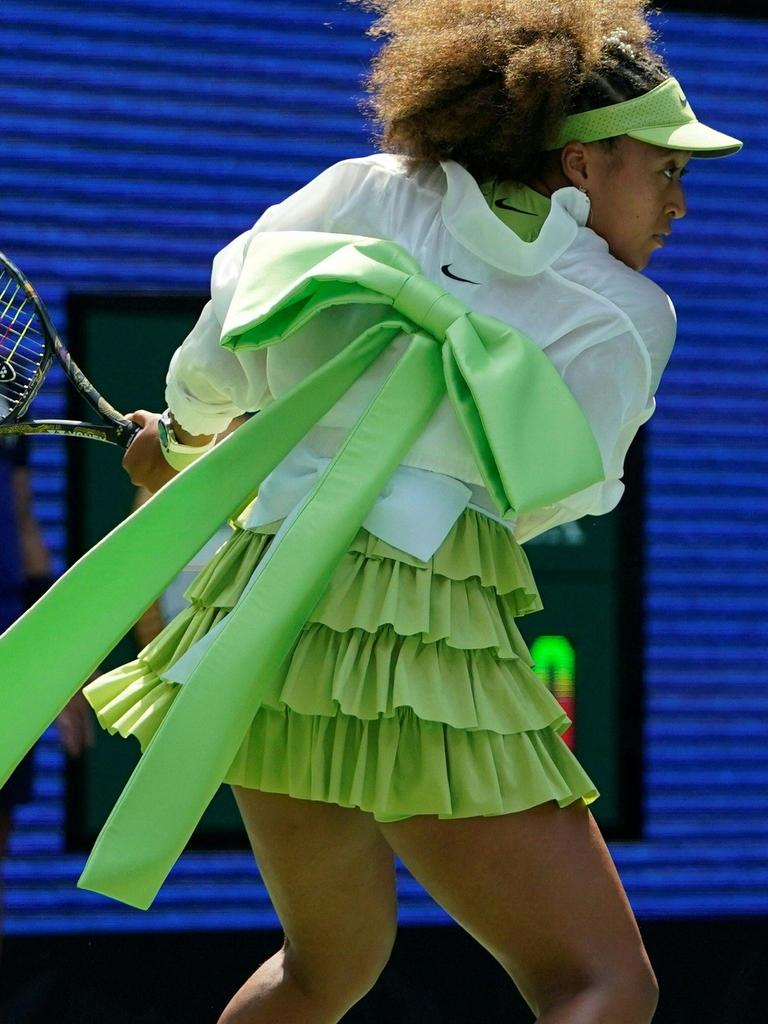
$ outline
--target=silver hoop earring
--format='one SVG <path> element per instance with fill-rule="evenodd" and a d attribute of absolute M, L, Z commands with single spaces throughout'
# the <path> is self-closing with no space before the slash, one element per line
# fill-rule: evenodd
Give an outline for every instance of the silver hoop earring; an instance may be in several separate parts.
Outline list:
<path fill-rule="evenodd" d="M 587 189 L 587 188 L 583 186 L 578 186 L 580 192 L 584 194 L 589 202 L 589 208 L 587 220 L 585 226 L 590 228 L 591 224 L 592 214 L 591 202 L 591 198 Z"/>

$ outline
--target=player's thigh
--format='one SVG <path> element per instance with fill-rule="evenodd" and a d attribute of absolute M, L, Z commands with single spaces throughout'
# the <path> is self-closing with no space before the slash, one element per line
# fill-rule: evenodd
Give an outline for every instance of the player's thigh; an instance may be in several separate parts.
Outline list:
<path fill-rule="evenodd" d="M 496 817 L 441 820 L 428 815 L 379 826 L 388 842 L 418 880 L 460 925 L 476 938 L 504 965 L 535 1013 L 589 985 L 634 984 L 639 991 L 653 988 L 655 982 L 632 911 L 610 856 L 591 813 L 579 802 L 561 810 L 553 801 L 522 812 Z"/>
<path fill-rule="evenodd" d="M 397 910 L 394 857 L 371 815 L 355 809 L 232 786 L 265 885 L 289 943 L 305 971 L 321 969 L 334 973 L 340 965 L 346 970 L 356 965 L 358 974 L 375 977 L 388 959 L 396 932 Z"/>

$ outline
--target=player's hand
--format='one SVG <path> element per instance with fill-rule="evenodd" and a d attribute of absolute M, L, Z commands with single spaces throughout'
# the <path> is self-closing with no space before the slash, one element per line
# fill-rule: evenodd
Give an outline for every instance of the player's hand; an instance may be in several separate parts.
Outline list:
<path fill-rule="evenodd" d="M 177 474 L 163 456 L 157 426 L 160 414 L 141 410 L 128 414 L 127 418 L 142 428 L 135 436 L 125 454 L 122 464 L 134 485 L 144 487 L 153 494 Z"/>

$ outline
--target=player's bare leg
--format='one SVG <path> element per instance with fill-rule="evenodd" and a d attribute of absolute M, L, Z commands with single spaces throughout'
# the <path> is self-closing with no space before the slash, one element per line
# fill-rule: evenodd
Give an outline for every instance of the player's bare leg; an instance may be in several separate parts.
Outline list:
<path fill-rule="evenodd" d="M 334 805 L 232 787 L 264 881 L 286 937 L 283 948 L 257 970 L 236 993 L 220 1017 L 219 1024 L 334 1024 L 372 987 L 390 956 L 397 923 L 394 858 L 371 815 Z"/>
<path fill-rule="evenodd" d="M 579 803 L 560 810 L 554 801 L 522 812 L 496 817 L 441 820 L 431 816 L 421 816 L 379 826 L 395 852 L 433 897 L 504 966 L 541 1024 L 649 1024 L 657 1004 L 657 986 L 634 917 L 607 849 L 590 812 Z"/>

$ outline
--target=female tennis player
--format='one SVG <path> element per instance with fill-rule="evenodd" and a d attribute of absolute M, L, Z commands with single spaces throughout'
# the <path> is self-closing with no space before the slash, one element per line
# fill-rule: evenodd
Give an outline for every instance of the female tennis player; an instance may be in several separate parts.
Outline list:
<path fill-rule="evenodd" d="M 276 207 L 215 257 L 211 301 L 169 365 L 166 414 L 133 413 L 143 430 L 124 458 L 131 480 L 155 491 L 200 454 L 238 414 L 267 408 L 384 316 L 390 307 L 362 304 L 323 309 L 288 341 L 272 348 L 222 348 L 222 327 L 247 291 L 252 256 L 265 241 L 329 247 L 328 235 L 396 242 L 417 261 L 428 284 L 473 312 L 512 326 L 542 349 L 590 423 L 604 469 L 601 481 L 510 519 L 500 517 L 449 400 L 441 401 L 367 516 L 265 696 L 227 776 L 285 936 L 284 946 L 249 978 L 222 1013 L 219 1024 L 331 1024 L 371 988 L 390 956 L 397 920 L 394 856 L 398 855 L 431 895 L 504 966 L 541 1024 L 646 1024 L 658 1004 L 656 981 L 625 893 L 588 807 L 598 792 L 560 737 L 570 722 L 534 672 L 514 619 L 541 606 L 521 543 L 559 524 L 611 511 L 621 498 L 624 456 L 638 429 L 654 412 L 654 395 L 674 344 L 675 318 L 669 298 L 641 273 L 687 211 L 681 179 L 690 157 L 728 156 L 741 143 L 698 122 L 680 86 L 655 51 L 641 0 L 547 2 L 379 0 L 373 34 L 384 39 L 368 82 L 383 155 L 341 162 Z M 189 677 L 189 665 L 268 560 L 277 530 L 301 513 L 302 502 L 404 351 L 396 340 L 359 378 L 269 475 L 229 539 L 188 590 L 189 606 L 131 663 L 90 684 L 85 692 L 104 727 L 149 745 Z M 440 298 L 426 302 L 421 319 L 427 323 Z M 307 565 L 320 554 L 307 547 Z"/>

